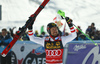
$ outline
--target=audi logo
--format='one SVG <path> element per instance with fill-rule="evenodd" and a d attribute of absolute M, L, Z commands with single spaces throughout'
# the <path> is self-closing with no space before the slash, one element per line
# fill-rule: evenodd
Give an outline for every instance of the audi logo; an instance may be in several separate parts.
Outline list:
<path fill-rule="evenodd" d="M 63 53 L 62 52 L 59 48 L 58 50 L 46 50 L 46 55 L 49 56 L 59 56 Z"/>

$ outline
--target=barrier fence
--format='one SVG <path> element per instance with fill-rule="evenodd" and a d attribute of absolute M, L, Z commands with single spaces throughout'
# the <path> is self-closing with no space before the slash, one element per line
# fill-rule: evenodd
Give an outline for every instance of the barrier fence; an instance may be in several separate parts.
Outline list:
<path fill-rule="evenodd" d="M 99 40 L 94 42 L 98 43 L 98 46 L 96 46 L 90 41 L 72 41 L 65 45 L 67 46 L 64 47 L 63 62 L 65 64 L 100 64 L 100 42 Z M 11 60 L 11 64 L 45 64 L 46 59 L 45 58 L 46 55 L 44 47 L 40 45 L 30 41 L 17 41 L 15 45 L 13 47 L 11 52 L 12 54 Z"/>
<path fill-rule="evenodd" d="M 82 43 L 72 43 L 68 45 L 68 51 L 67 55 L 66 64 L 100 64 L 100 44 L 98 44 L 98 46 L 93 45 L 95 44 L 89 43 L 90 44 Z"/>

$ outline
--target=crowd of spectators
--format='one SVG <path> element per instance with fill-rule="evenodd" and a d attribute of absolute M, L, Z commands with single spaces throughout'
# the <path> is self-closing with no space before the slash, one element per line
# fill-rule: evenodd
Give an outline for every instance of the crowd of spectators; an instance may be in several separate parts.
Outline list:
<path fill-rule="evenodd" d="M 86 31 L 85 32 L 86 35 L 93 40 L 100 40 L 100 30 L 97 30 L 95 26 L 95 23 L 91 23 L 91 25 L 87 27 Z M 82 31 L 81 26 L 77 26 L 81 31 L 77 30 L 79 29 L 76 29 L 77 35 L 77 37 L 73 40 L 90 40 L 83 34 L 82 33 L 81 30 Z M 28 36 L 28 32 L 24 32 L 26 33 L 23 33 L 21 37 L 18 39 L 21 41 L 29 41 L 30 40 Z M 39 35 L 38 31 L 37 29 L 34 33 L 34 36 L 39 37 L 44 37 L 49 36 L 45 33 L 47 32 L 43 32 Z M 13 33 L 13 32 L 16 27 L 12 27 L 14 28 L 10 28 L 8 32 L 9 36 L 10 35 L 13 39 L 14 37 L 16 34 L 17 33 Z M 70 34 L 71 33 L 66 32 L 64 36 L 66 36 Z M 1 31 L 0 33 L 0 37 L 2 35 Z"/>
<path fill-rule="evenodd" d="M 86 35 L 93 40 L 100 40 L 100 30 L 97 30 L 95 26 L 95 23 L 91 23 L 91 25 L 87 27 L 86 31 L 85 32 Z M 75 40 L 89 40 L 84 34 L 77 29 L 76 28 L 77 36 Z M 78 28 L 82 31 L 81 27 L 79 25 Z"/>

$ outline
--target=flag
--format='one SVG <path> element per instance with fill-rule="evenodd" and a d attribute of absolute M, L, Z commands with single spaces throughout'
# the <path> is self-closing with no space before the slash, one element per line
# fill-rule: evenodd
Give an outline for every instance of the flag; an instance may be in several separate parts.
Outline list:
<path fill-rule="evenodd" d="M 52 20 L 57 24 L 58 28 L 61 28 L 63 24 L 61 21 L 62 18 L 61 17 L 58 13 L 57 16 Z"/>
<path fill-rule="evenodd" d="M 42 34 L 43 31 L 44 33 L 44 26 L 45 25 L 41 26 L 40 34 Z"/>

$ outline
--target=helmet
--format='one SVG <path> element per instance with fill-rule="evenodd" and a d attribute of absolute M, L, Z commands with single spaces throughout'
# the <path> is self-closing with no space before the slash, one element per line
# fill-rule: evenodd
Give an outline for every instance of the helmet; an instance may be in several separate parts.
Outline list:
<path fill-rule="evenodd" d="M 47 26 L 47 31 L 50 35 L 51 34 L 50 31 L 51 28 L 53 27 L 57 27 L 58 30 L 58 28 L 56 24 L 52 22 L 53 23 L 49 23 Z"/>

